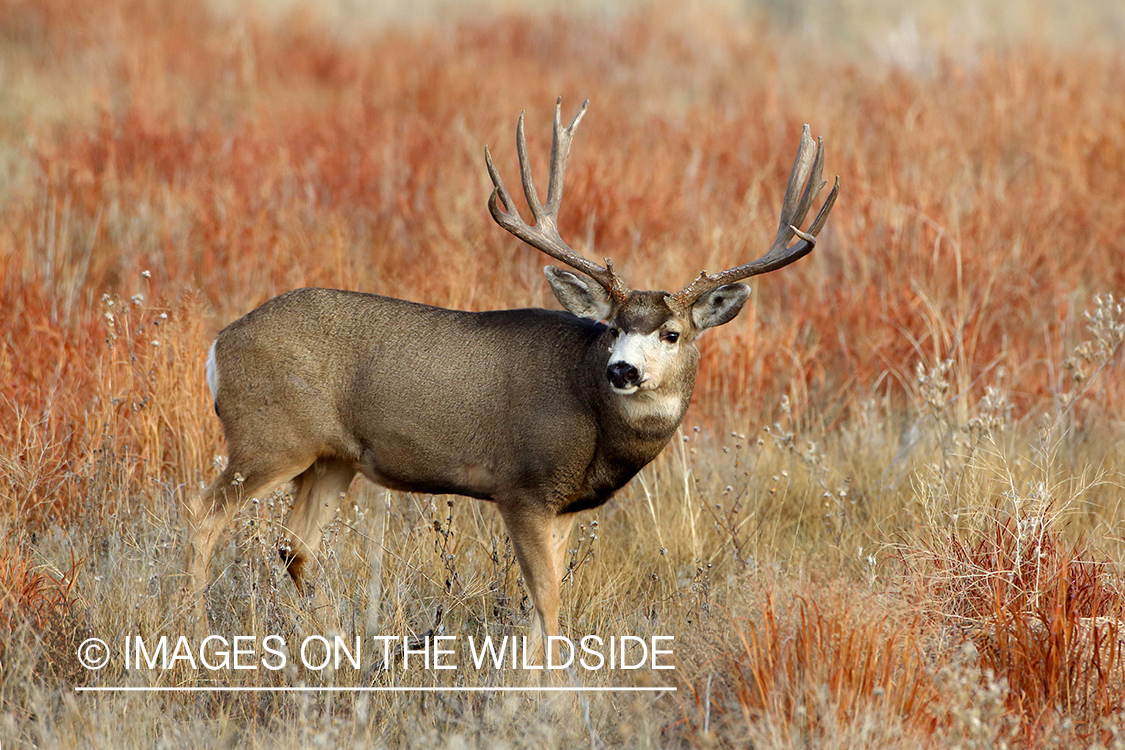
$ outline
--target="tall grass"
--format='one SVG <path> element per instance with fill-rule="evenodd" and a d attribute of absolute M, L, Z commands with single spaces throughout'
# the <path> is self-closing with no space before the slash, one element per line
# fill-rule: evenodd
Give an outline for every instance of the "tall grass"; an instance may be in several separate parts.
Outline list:
<path fill-rule="evenodd" d="M 906 63 L 882 43 L 842 54 L 800 13 L 664 3 L 639 11 L 452 14 L 456 21 L 332 28 L 311 8 L 272 14 L 241 6 L 211 10 L 171 0 L 0 3 L 0 214 L 0 680 L 0 737 L 28 744 L 403 744 L 424 735 L 443 743 L 931 747 L 1119 743 L 1122 474 L 1125 104 L 1118 91 L 1125 58 L 1113 43 L 1075 47 L 1010 37 L 974 48 L 924 38 Z M 74 684 L 203 684 L 194 672 L 84 671 L 74 661 L 77 641 L 180 633 L 181 501 L 211 477 L 223 446 L 202 373 L 206 346 L 220 327 L 277 293 L 303 284 L 345 287 L 471 310 L 547 304 L 539 256 L 498 230 L 486 213 L 485 143 L 510 174 L 515 117 L 525 109 L 533 168 L 543 168 L 555 96 L 570 110 L 592 99 L 573 150 L 561 234 L 592 257 L 611 256 L 631 286 L 678 289 L 697 274 L 756 258 L 768 243 L 802 122 L 826 138 L 829 171 L 841 175 L 842 195 L 814 255 L 759 282 L 743 315 L 705 338 L 696 395 L 685 427 L 669 449 L 575 534 L 563 591 L 564 632 L 675 636 L 676 673 L 645 676 L 678 692 L 644 699 L 76 695 Z M 389 498 L 357 483 L 326 544 L 322 581 L 342 633 L 523 634 L 530 606 L 498 517 L 486 504 L 410 495 Z M 216 633 L 297 634 L 323 623 L 285 579 L 274 549 L 287 501 L 283 493 L 246 509 L 219 558 L 210 606 Z M 244 684 L 371 684 L 380 674 L 238 674 Z M 507 673 L 398 674 L 406 684 L 490 685 L 519 678 Z M 936 10 L 918 16 L 924 34 Z"/>

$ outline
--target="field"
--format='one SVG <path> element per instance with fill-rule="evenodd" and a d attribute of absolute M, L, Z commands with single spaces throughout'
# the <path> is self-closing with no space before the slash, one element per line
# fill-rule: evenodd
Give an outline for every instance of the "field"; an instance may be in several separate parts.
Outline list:
<path fill-rule="evenodd" d="M 924 3 L 908 13 L 878 2 L 588 4 L 572 10 L 421 3 L 413 11 L 348 4 L 191 3 L 174 0 L 0 0 L 0 747 L 13 747 L 840 747 L 1125 747 L 1125 441 L 1125 13 L 1113 2 Z M 453 670 L 387 667 L 367 646 L 361 668 L 208 669 L 124 664 L 125 643 L 191 634 L 183 582 L 182 503 L 216 475 L 225 450 L 203 374 L 207 348 L 220 328 L 276 294 L 304 285 L 355 289 L 466 310 L 556 305 L 540 273 L 546 259 L 500 230 L 487 213 L 486 144 L 513 187 L 515 118 L 524 110 L 534 169 L 544 175 L 556 96 L 567 117 L 590 98 L 571 158 L 560 232 L 591 259 L 609 256 L 632 287 L 679 289 L 698 274 L 755 259 L 768 247 L 803 122 L 827 144 L 826 176 L 841 175 L 841 196 L 813 255 L 758 281 L 742 315 L 702 338 L 699 378 L 687 420 L 661 456 L 575 531 L 561 597 L 564 635 L 672 637 L 671 670 L 578 670 L 547 685 L 675 688 L 648 692 L 86 692 L 83 687 L 539 687 L 538 672 L 459 663 Z M 319 583 L 333 610 L 327 617 L 293 589 L 275 552 L 285 493 L 248 506 L 216 553 L 209 604 L 213 634 L 299 642 L 311 635 L 492 638 L 526 635 L 531 607 L 498 513 L 481 501 L 386 492 L 357 480 L 330 531 Z M 79 664 L 78 646 L 96 636 L 115 656 L 98 672 Z"/>

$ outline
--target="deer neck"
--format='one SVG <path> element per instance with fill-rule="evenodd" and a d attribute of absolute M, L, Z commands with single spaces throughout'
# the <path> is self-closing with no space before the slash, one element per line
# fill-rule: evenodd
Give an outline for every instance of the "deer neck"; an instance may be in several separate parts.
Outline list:
<path fill-rule="evenodd" d="M 691 395 L 691 386 L 686 391 L 681 387 L 664 387 L 651 391 L 640 391 L 627 395 L 621 395 L 611 392 L 607 394 L 618 414 L 624 428 L 640 436 L 667 442 L 680 424 L 686 412 Z"/>

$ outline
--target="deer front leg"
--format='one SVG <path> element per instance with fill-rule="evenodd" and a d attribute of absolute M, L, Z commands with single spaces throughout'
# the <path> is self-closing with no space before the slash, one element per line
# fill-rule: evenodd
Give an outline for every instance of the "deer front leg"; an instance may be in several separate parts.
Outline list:
<path fill-rule="evenodd" d="M 531 638 L 529 651 L 537 655 L 541 654 L 550 663 L 547 647 L 550 642 L 549 638 L 558 634 L 559 591 L 567 542 L 574 522 L 574 514 L 556 515 L 548 509 L 523 506 L 508 506 L 501 504 L 501 512 L 535 610 L 535 616 L 531 625 Z"/>

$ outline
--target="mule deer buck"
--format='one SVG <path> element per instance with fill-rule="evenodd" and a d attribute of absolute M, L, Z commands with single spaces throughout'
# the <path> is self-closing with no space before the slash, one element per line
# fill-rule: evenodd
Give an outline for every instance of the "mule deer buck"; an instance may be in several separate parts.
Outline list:
<path fill-rule="evenodd" d="M 692 394 L 699 355 L 694 343 L 703 331 L 734 319 L 751 292 L 740 280 L 791 264 L 812 250 L 838 194 L 838 180 L 807 231 L 798 229 L 822 187 L 823 145 L 813 143 L 806 125 L 783 201 L 777 237 L 764 257 L 713 275 L 704 272 L 679 292 L 629 290 L 607 258 L 604 268 L 574 252 L 559 236 L 557 223 L 571 141 L 589 103 L 585 102 L 569 126 L 563 129 L 557 103 L 546 204 L 539 202 L 529 165 L 522 114 L 517 125 L 517 149 L 523 190 L 535 224 L 524 222 L 485 148 L 486 163 L 494 188 L 488 203 L 494 221 L 519 239 L 575 271 L 546 266 L 545 273 L 553 293 L 567 312 L 539 309 L 463 312 L 352 291 L 305 288 L 279 295 L 222 330 L 209 351 L 207 377 L 229 449 L 229 462 L 218 478 L 188 505 L 187 569 L 198 615 L 205 624 L 204 589 L 214 545 L 237 509 L 251 498 L 263 498 L 287 481 L 294 480 L 296 493 L 281 554 L 298 589 L 305 591 L 324 528 L 356 473 L 392 490 L 463 495 L 497 503 L 535 609 L 532 643 L 537 654 L 543 637 L 557 635 L 560 581 L 566 544 L 577 512 L 600 506 L 660 453 L 680 424 Z"/>

